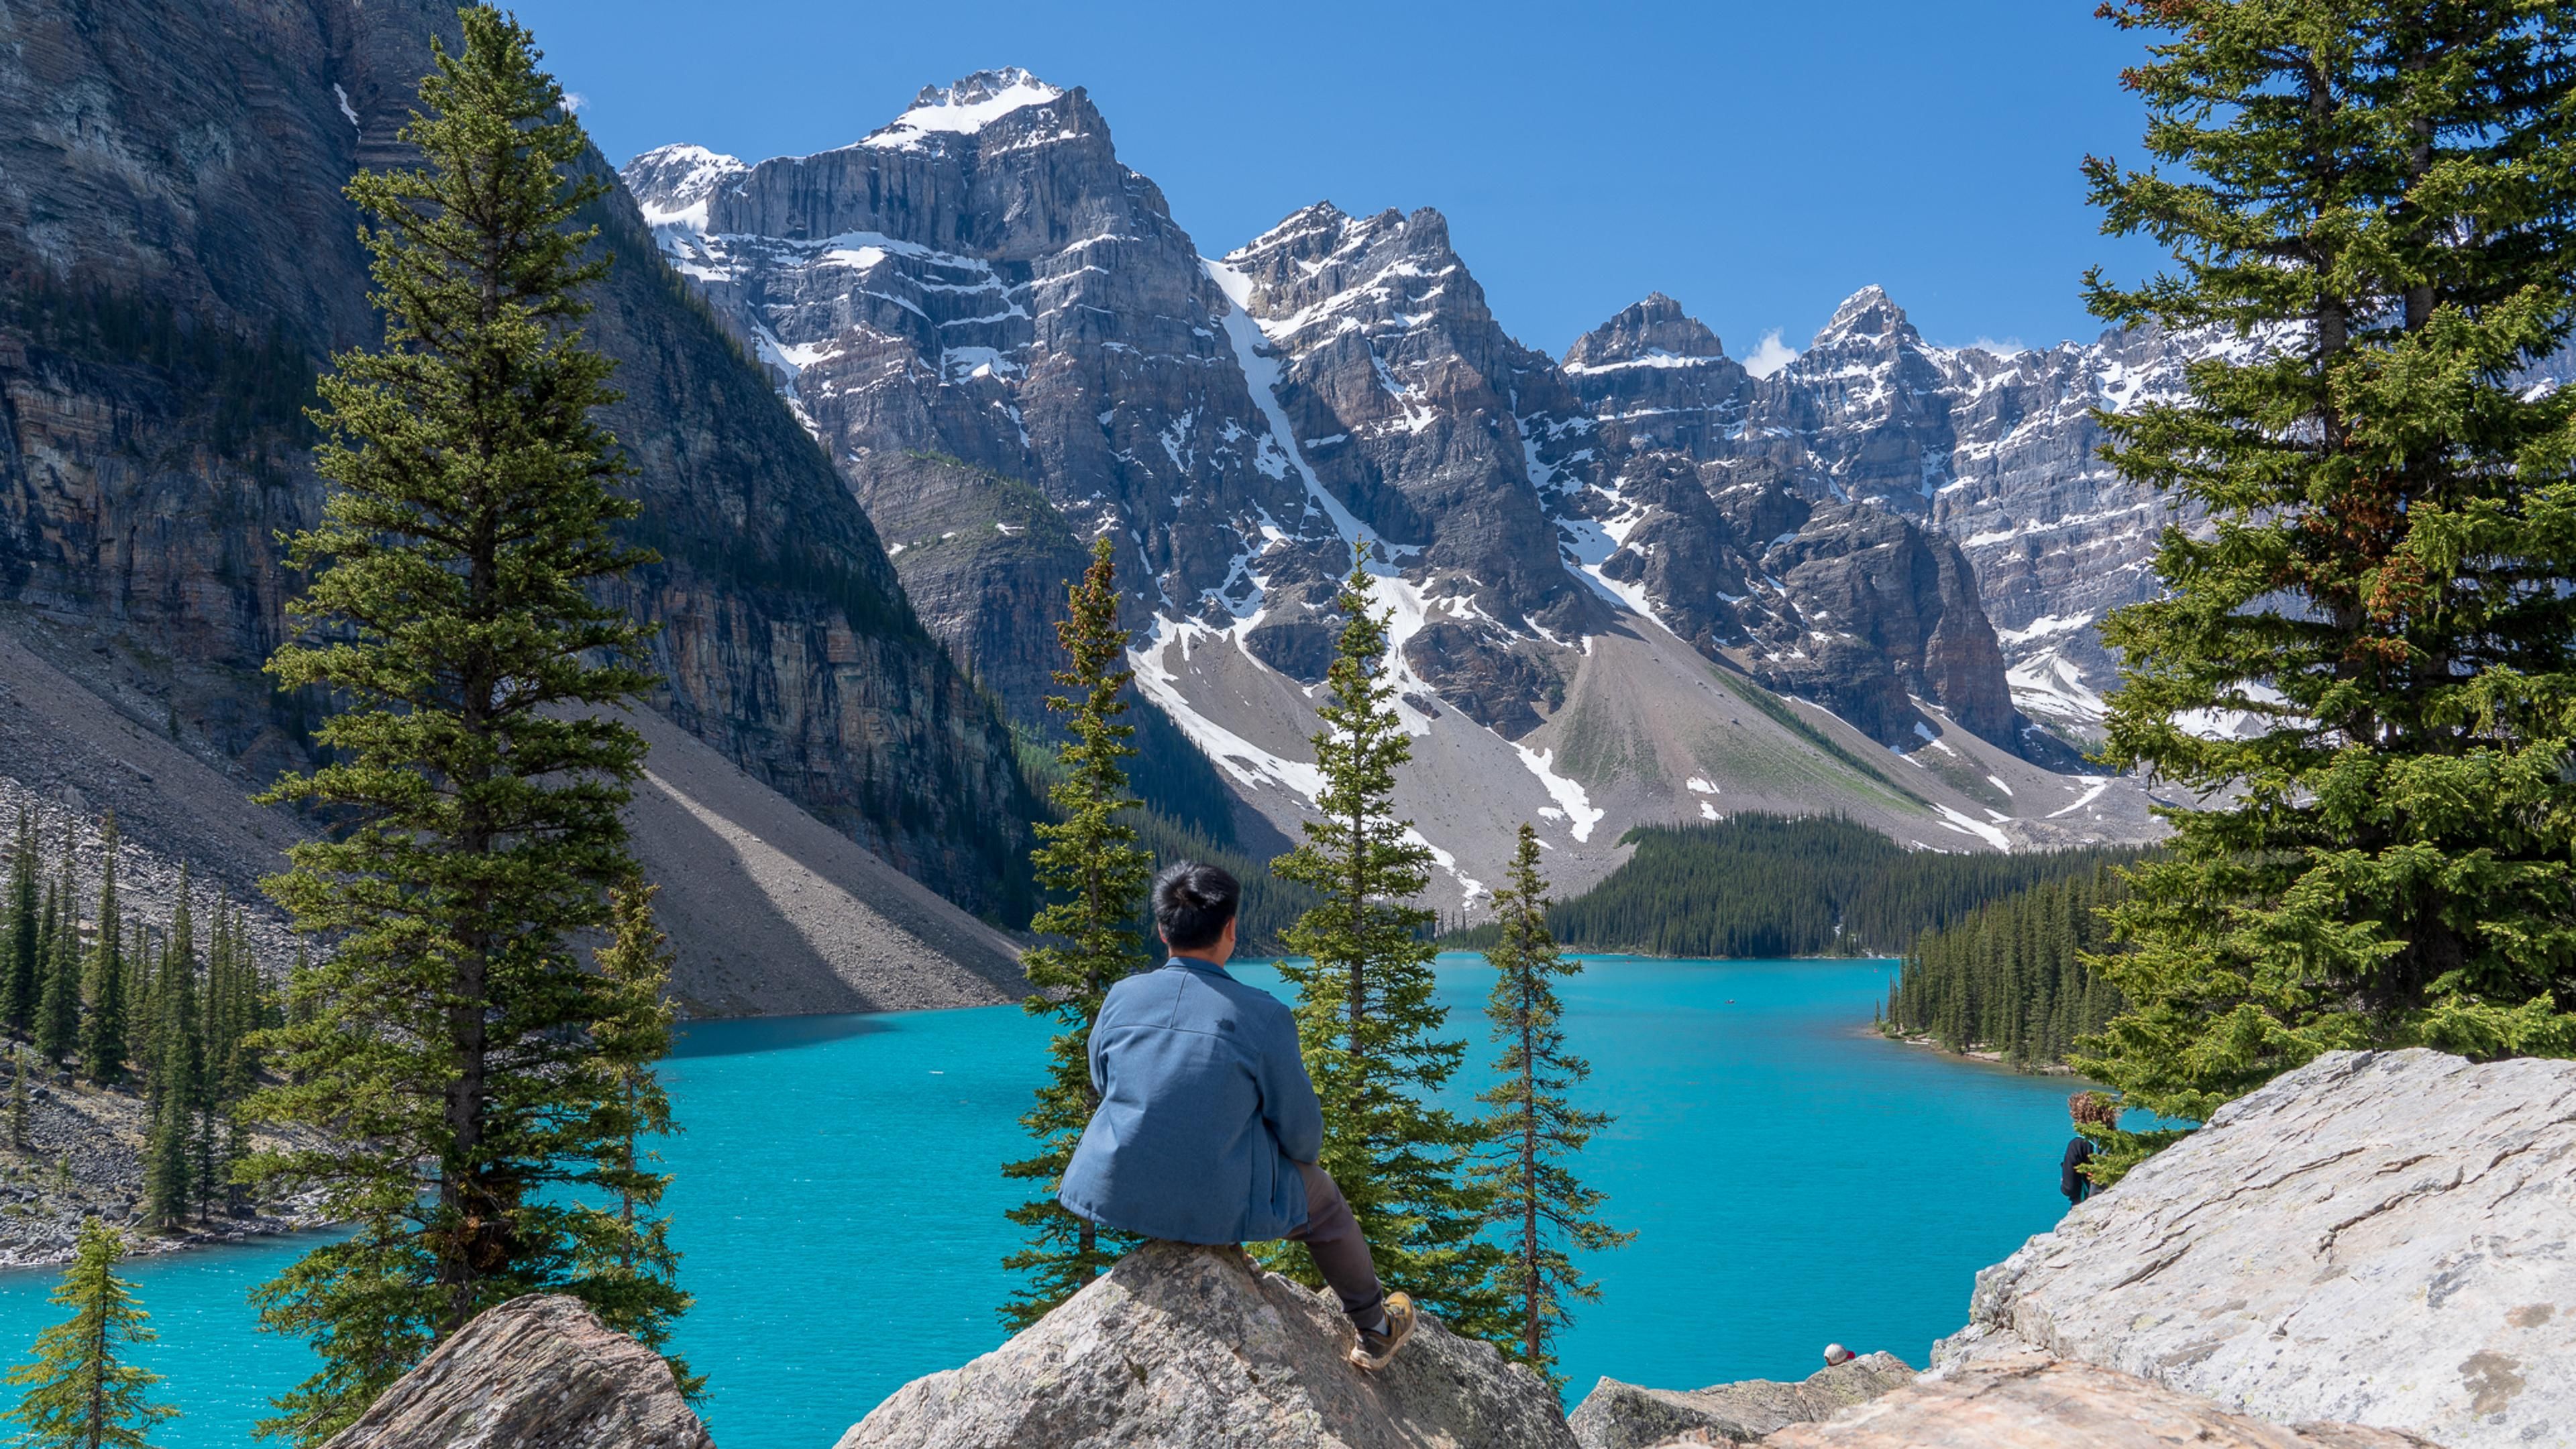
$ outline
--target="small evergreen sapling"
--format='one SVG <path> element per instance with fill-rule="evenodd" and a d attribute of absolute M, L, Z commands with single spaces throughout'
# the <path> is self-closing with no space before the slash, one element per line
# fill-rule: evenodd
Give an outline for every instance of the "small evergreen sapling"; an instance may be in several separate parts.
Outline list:
<path fill-rule="evenodd" d="M 1053 1016 L 1061 1026 L 1049 1043 L 1049 1072 L 1021 1123 L 1038 1143 L 1037 1155 L 1004 1165 L 1006 1178 L 1034 1184 L 1041 1195 L 1007 1211 L 1010 1220 L 1028 1231 L 1028 1244 L 1003 1263 L 1026 1281 L 1000 1312 L 1013 1330 L 1027 1327 L 1105 1270 L 1129 1243 L 1063 1210 L 1053 1196 L 1097 1101 L 1088 1069 L 1088 1033 L 1110 986 L 1145 963 L 1135 927 L 1151 863 L 1126 815 L 1137 807 L 1121 761 L 1135 754 L 1122 696 L 1133 675 L 1123 665 L 1128 637 L 1119 623 L 1113 545 L 1107 537 L 1095 540 L 1092 564 L 1070 591 L 1069 617 L 1056 626 L 1067 664 L 1053 676 L 1070 693 L 1048 698 L 1048 707 L 1069 717 L 1058 757 L 1066 772 L 1049 790 L 1061 820 L 1036 825 L 1042 844 L 1032 854 L 1038 885 L 1053 898 L 1031 923 L 1044 942 L 1023 956 L 1034 991 L 1023 1004 L 1031 1014 Z"/>
<path fill-rule="evenodd" d="M 1477 1099 L 1487 1107 L 1475 1177 L 1492 1198 L 1490 1223 L 1501 1230 L 1503 1261 L 1498 1276 L 1509 1302 L 1505 1315 L 1513 1334 L 1507 1352 L 1561 1386 L 1552 1344 L 1571 1319 L 1569 1303 L 1597 1301 L 1599 1290 L 1576 1269 L 1567 1247 L 1594 1252 L 1626 1244 L 1635 1234 L 1611 1229 L 1595 1216 L 1604 1196 L 1582 1185 L 1569 1164 L 1613 1117 L 1572 1107 L 1569 1093 L 1589 1076 L 1588 1062 L 1566 1051 L 1554 978 L 1581 972 L 1581 962 L 1563 957 L 1546 923 L 1547 899 L 1536 832 L 1524 822 L 1505 884 L 1494 896 L 1498 936 L 1485 955 L 1498 974 L 1487 1007 L 1493 1038 L 1505 1048 L 1495 1065 L 1498 1081 Z"/>
<path fill-rule="evenodd" d="M 580 1295 L 603 1322 L 662 1352 L 670 1337 L 670 1324 L 690 1307 L 691 1297 L 677 1287 L 678 1252 L 668 1242 L 669 1219 L 658 1209 L 671 1179 L 644 1140 L 678 1131 L 654 1064 L 669 1051 L 676 1011 L 665 995 L 673 959 L 652 910 L 653 888 L 637 876 L 614 889 L 608 943 L 594 955 L 603 984 L 602 1015 L 589 1029 L 598 1051 L 591 1068 L 600 1074 L 592 1133 L 607 1145 L 580 1185 L 603 1191 L 616 1206 L 587 1212 L 574 1229 L 583 1279 Z M 681 1360 L 664 1354 L 685 1394 L 695 1397 L 704 1384 Z"/>
<path fill-rule="evenodd" d="M 34 1345 L 34 1361 L 11 1370 L 6 1381 L 27 1391 L 8 1416 L 23 1428 L 18 1443 L 28 1449 L 143 1449 L 154 1424 L 177 1415 L 177 1410 L 150 1401 L 148 1391 L 162 1376 L 124 1361 L 128 1348 L 157 1338 L 129 1283 L 115 1275 L 114 1266 L 124 1250 L 122 1237 L 98 1218 L 89 1218 L 81 1229 L 75 1257 L 49 1301 L 73 1310 L 72 1318 L 41 1331 Z"/>
<path fill-rule="evenodd" d="M 1388 1288 L 1407 1292 L 1460 1332 L 1489 1337 L 1503 1334 L 1502 1299 L 1491 1275 L 1497 1254 L 1477 1237 L 1488 1195 L 1463 1175 L 1475 1131 L 1447 1109 L 1431 1105 L 1461 1063 L 1466 1044 L 1442 1036 L 1447 1011 L 1434 1000 L 1432 912 L 1418 904 L 1433 857 L 1392 809 L 1397 770 L 1411 760 L 1410 745 L 1385 676 L 1386 622 L 1370 607 L 1369 545 L 1362 544 L 1335 603 L 1344 619 L 1313 744 L 1323 785 L 1303 843 L 1271 863 L 1276 876 L 1310 887 L 1322 897 L 1282 938 L 1298 957 L 1280 968 L 1299 993 L 1296 1012 L 1305 1062 L 1322 1104 L 1326 1131 L 1320 1160 L 1366 1228 L 1379 1273 Z"/>

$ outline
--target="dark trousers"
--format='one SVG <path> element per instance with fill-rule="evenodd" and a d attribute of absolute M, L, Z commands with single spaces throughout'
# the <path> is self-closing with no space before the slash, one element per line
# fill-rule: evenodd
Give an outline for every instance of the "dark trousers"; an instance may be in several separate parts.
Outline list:
<path fill-rule="evenodd" d="M 1317 1268 L 1348 1314 L 1356 1321 L 1374 1320 L 1385 1298 L 1360 1226 L 1342 1192 L 1325 1171 L 1313 1164 L 1298 1163 L 1308 1203 L 1308 1220 L 1286 1236 L 1307 1246 Z"/>

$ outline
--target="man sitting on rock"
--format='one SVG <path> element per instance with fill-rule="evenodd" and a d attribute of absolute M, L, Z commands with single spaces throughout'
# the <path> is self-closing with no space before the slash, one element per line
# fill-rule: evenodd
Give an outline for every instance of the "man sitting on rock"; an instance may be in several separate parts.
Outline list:
<path fill-rule="evenodd" d="M 1407 1294 L 1383 1292 L 1359 1224 L 1334 1180 L 1314 1163 L 1322 1144 L 1322 1109 L 1303 1065 L 1294 1018 L 1282 1003 L 1223 970 L 1235 947 L 1240 884 L 1218 867 L 1184 861 L 1163 870 L 1152 888 L 1153 914 L 1172 955 L 1163 967 L 1118 981 L 1109 991 L 1088 1038 L 1091 1079 L 1101 1099 L 1074 1152 L 1058 1196 L 1065 1209 L 1104 1228 L 1190 1244 L 1236 1244 L 1285 1238 L 1303 1242 L 1358 1332 L 1349 1361 L 1368 1371 L 1383 1367 L 1412 1330 L 1417 1314 Z"/>

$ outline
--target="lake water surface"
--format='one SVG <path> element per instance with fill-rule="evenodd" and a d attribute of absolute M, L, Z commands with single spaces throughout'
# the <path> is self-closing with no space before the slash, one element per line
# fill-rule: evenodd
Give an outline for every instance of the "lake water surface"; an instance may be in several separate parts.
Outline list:
<path fill-rule="evenodd" d="M 1893 962 L 1671 962 L 1602 956 L 1565 985 L 1568 1037 L 1595 1067 L 1585 1105 L 1620 1115 L 1587 1154 L 1582 1173 L 1609 1196 L 1605 1216 L 1639 1235 L 1631 1247 L 1588 1260 L 1603 1287 L 1562 1346 L 1575 1397 L 1599 1375 L 1677 1389 L 1749 1377 L 1802 1378 L 1830 1339 L 1923 1362 L 1930 1341 L 1963 1322 L 1973 1273 L 2055 1222 L 2066 1083 L 1957 1062 L 1868 1033 Z M 1039 1075 L 1046 1024 L 1008 1007 L 898 1015 L 709 1023 L 691 1027 L 665 1071 L 684 1134 L 665 1146 L 685 1286 L 698 1296 L 676 1346 L 711 1382 L 706 1414 L 722 1449 L 822 1449 L 906 1380 L 996 1347 L 1015 1192 L 996 1165 L 1026 1150 L 1016 1122 Z M 276 1243 L 128 1263 L 163 1340 L 144 1355 L 186 1416 L 155 1433 L 158 1445 L 243 1445 L 267 1398 L 311 1371 L 305 1348 L 257 1332 L 243 1295 L 299 1251 Z M 1486 1082 L 1483 1001 L 1493 976 L 1477 957 L 1442 958 L 1441 988 L 1472 1048 L 1460 1100 Z M 18 1358 L 46 1322 L 51 1274 L 0 1274 L 0 1353 Z M 1276 990 L 1276 973 L 1248 966 L 1237 974 Z"/>

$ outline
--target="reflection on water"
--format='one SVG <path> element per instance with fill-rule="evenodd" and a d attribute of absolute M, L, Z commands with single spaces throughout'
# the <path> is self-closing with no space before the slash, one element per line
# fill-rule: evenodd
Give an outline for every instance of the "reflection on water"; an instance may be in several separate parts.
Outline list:
<path fill-rule="evenodd" d="M 889 1029 L 881 1018 L 857 1014 L 837 1013 L 777 1017 L 716 1019 L 681 1022 L 674 1027 L 670 1056 L 679 1058 L 736 1055 L 807 1047 Z"/>

